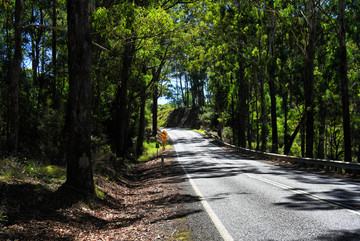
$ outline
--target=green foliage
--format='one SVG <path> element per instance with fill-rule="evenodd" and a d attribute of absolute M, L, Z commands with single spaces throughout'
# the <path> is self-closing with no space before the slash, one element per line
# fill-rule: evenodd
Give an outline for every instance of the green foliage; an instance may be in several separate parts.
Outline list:
<path fill-rule="evenodd" d="M 17 180 L 15 179 L 23 180 L 27 178 L 34 178 L 43 181 L 48 184 L 58 184 L 56 185 L 62 184 L 65 180 L 66 176 L 66 172 L 65 168 L 53 165 L 44 165 L 35 160 L 31 160 L 27 158 L 23 158 L 22 160 L 18 158 L 14 158 L 12 159 L 4 159 L 0 160 L 0 180 L 8 181 Z"/>
<path fill-rule="evenodd" d="M 168 105 L 162 105 L 159 107 L 158 122 L 159 127 L 165 127 L 170 115 L 174 110 L 175 108 L 173 106 L 166 104 Z"/>
<path fill-rule="evenodd" d="M 7 221 L 8 221 L 7 216 L 0 212 L 0 229 L 5 225 Z"/>
<path fill-rule="evenodd" d="M 217 131 L 225 139 L 236 144 L 245 136 L 248 144 L 260 148 L 263 136 L 265 141 L 264 146 L 271 147 L 271 137 L 269 83 L 270 73 L 273 68 L 279 141 L 279 150 L 283 151 L 288 137 L 294 133 L 304 114 L 304 80 L 306 76 L 306 53 L 309 31 L 306 3 L 289 4 L 285 1 L 276 0 L 268 3 L 252 1 L 215 1 L 205 0 L 171 6 L 173 1 L 162 4 L 158 1 L 123 1 L 119 2 L 99 1 L 92 6 L 90 20 L 93 44 L 92 69 L 93 94 L 92 151 L 95 164 L 116 156 L 117 134 L 113 135 L 122 118 L 125 124 L 123 135 L 125 150 L 123 156 L 133 156 L 137 139 L 141 142 L 140 107 L 145 102 L 145 127 L 150 123 L 154 86 L 158 87 L 158 96 L 167 96 L 172 104 L 159 107 L 158 126 L 165 127 L 175 107 L 195 107 L 199 109 L 201 126 Z M 11 164 L 3 164 L 5 168 L 0 170 L 1 179 L 10 179 L 27 175 L 37 178 L 64 178 L 65 174 L 53 164 L 62 164 L 66 147 L 68 80 L 66 31 L 34 26 L 42 21 L 42 25 L 53 26 L 52 1 L 25 1 L 23 15 L 23 59 L 20 81 L 19 102 L 20 115 L 19 152 L 28 159 Z M 342 157 L 343 148 L 341 91 L 338 70 L 339 63 L 337 34 L 338 18 L 337 2 L 329 2 L 317 10 L 317 36 L 315 49 L 314 96 L 315 144 L 321 140 L 320 129 L 324 129 L 326 155 L 333 158 Z M 358 4 L 349 1 L 346 13 L 348 69 L 353 152 L 359 152 L 360 138 L 359 84 L 358 80 L 360 53 L 358 24 L 360 17 Z M 2 1 L 0 5 L 0 103 L 0 150 L 6 150 L 9 113 L 7 102 L 9 89 L 8 76 L 14 45 L 13 13 L 14 1 Z M 60 29 L 67 29 L 66 1 L 60 0 L 56 6 L 56 26 Z M 302 125 L 289 153 L 301 155 L 302 141 L 300 135 L 306 127 Z M 151 143 L 144 142 L 144 148 L 149 149 L 148 158 L 154 151 Z M 117 113 L 120 105 L 125 106 L 123 113 Z M 121 94 L 125 79 L 127 89 Z M 56 59 L 52 58 L 51 51 L 56 51 Z M 124 96 L 124 104 L 118 100 Z"/>
<path fill-rule="evenodd" d="M 137 161 L 142 162 L 151 160 L 156 154 L 161 152 L 163 147 L 162 148 L 162 144 L 154 140 L 151 140 L 143 142 L 143 146 L 144 150 L 143 154 L 137 160 Z M 166 142 L 165 147 L 167 149 L 171 149 L 169 142 Z"/>
<path fill-rule="evenodd" d="M 104 191 L 100 190 L 98 186 L 96 186 L 95 189 L 96 196 L 102 199 L 106 199 L 107 196 Z"/>
<path fill-rule="evenodd" d="M 199 118 L 201 122 L 201 127 L 204 129 L 209 129 L 207 128 L 213 129 L 216 125 L 217 119 L 217 115 L 214 109 L 211 106 L 201 107 Z"/>

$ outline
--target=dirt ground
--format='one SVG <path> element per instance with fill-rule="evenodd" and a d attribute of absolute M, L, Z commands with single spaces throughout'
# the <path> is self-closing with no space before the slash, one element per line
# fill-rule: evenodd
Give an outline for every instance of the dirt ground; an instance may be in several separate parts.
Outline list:
<path fill-rule="evenodd" d="M 94 177 L 98 195 L 94 197 L 84 197 L 75 190 L 63 187 L 52 186 L 34 179 L 20 180 L 13 180 L 9 182 L 0 182 L 0 192 L 1 198 L 0 207 L 4 211 L 7 220 L 4 227 L 0 228 L 0 240 L 179 240 L 188 240 L 184 220 L 187 214 L 182 208 L 182 204 L 186 202 L 189 197 L 179 193 L 179 184 L 182 171 L 173 164 L 173 159 L 169 153 L 165 159 L 163 173 L 160 157 L 148 162 L 137 164 L 125 175 L 117 175 L 115 171 L 109 168 L 108 172 L 112 175 L 103 175 L 95 174 Z"/>

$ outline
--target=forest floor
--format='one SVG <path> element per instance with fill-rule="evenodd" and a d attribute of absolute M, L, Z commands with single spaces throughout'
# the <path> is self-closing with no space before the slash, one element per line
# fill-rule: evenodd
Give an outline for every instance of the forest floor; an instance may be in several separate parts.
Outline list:
<path fill-rule="evenodd" d="M 40 174 L 24 178 L 0 178 L 0 240 L 180 240 L 188 240 L 184 221 L 187 214 L 182 208 L 182 204 L 187 202 L 187 196 L 179 193 L 179 183 L 182 171 L 173 164 L 173 160 L 169 154 L 170 158 L 165 158 L 164 172 L 162 172 L 161 158 L 159 158 L 146 162 L 135 164 L 130 168 L 124 166 L 115 168 L 111 168 L 103 165 L 99 172 L 94 174 L 97 195 L 90 198 L 82 196 L 79 192 L 66 188 L 59 183 L 55 183 L 48 178 L 40 178 Z M 1 161 L 0 168 L 14 163 Z"/>

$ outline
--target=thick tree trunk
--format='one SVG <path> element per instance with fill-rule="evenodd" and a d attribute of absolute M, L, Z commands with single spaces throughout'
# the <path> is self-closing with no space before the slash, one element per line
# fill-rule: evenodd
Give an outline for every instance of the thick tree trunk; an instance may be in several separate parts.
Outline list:
<path fill-rule="evenodd" d="M 239 80 L 238 80 L 240 85 L 239 88 L 239 114 L 238 112 L 239 118 L 239 130 L 238 134 L 239 146 L 245 148 L 246 146 L 246 130 L 248 110 L 247 106 L 248 92 L 248 86 L 244 77 L 244 74 L 242 70 L 241 70 L 239 74 Z"/>
<path fill-rule="evenodd" d="M 15 0 L 15 25 L 14 23 L 15 30 L 15 51 L 13 59 L 11 64 L 9 96 L 9 128 L 8 145 L 8 149 L 10 153 L 16 153 L 18 150 L 18 143 L 19 135 L 18 137 L 19 129 L 19 77 L 21 69 L 22 55 L 22 40 L 21 21 L 22 7 L 21 0 Z"/>
<path fill-rule="evenodd" d="M 66 184 L 76 188 L 87 193 L 94 193 L 94 186 L 92 170 L 90 146 L 91 124 L 91 105 L 92 101 L 91 78 L 91 39 L 88 21 L 88 12 L 89 0 L 67 0 L 67 7 L 68 29 L 68 44 L 69 56 L 68 60 L 69 74 L 69 122 L 68 139 L 67 162 L 67 177 Z"/>
<path fill-rule="evenodd" d="M 345 162 L 352 162 L 351 145 L 351 136 L 349 106 L 348 82 L 347 71 L 347 58 L 346 41 L 345 18 L 345 0 L 339 0 L 339 22 L 340 26 L 338 35 L 339 39 L 340 49 L 339 47 L 340 63 L 340 74 L 341 82 L 342 102 L 343 124 L 344 140 Z"/>
<path fill-rule="evenodd" d="M 268 63 L 269 85 L 270 94 L 271 110 L 271 115 L 272 137 L 272 145 L 271 152 L 273 153 L 277 153 L 278 151 L 278 137 L 277 122 L 276 99 L 275 75 L 275 69 L 276 69 L 274 53 L 274 45 L 276 29 L 276 23 L 275 14 L 270 12 L 269 17 L 269 31 L 268 35 L 269 43 L 269 56 Z M 273 1 L 269 1 L 269 4 L 272 8 L 273 4 Z"/>
<path fill-rule="evenodd" d="M 274 80 L 275 79 L 274 70 L 275 67 L 271 60 L 269 65 L 269 87 L 270 91 L 271 109 L 271 115 L 272 135 L 272 145 L 271 152 L 273 153 L 277 153 L 278 151 L 278 140 L 277 121 L 276 101 L 276 94 Z"/>
<path fill-rule="evenodd" d="M 127 126 L 128 120 L 127 121 L 128 115 L 128 98 L 127 94 L 130 75 L 130 70 L 132 65 L 133 57 L 135 51 L 135 47 L 134 42 L 130 41 L 130 43 L 125 46 L 123 57 L 123 65 L 121 73 L 121 84 L 118 92 L 119 98 L 119 102 L 114 104 L 118 105 L 114 108 L 116 108 L 115 128 L 117 134 L 116 139 L 116 153 L 120 156 L 124 156 L 127 150 L 126 133 Z"/>
<path fill-rule="evenodd" d="M 305 69 L 304 92 L 305 97 L 306 119 L 306 157 L 313 158 L 314 133 L 314 100 L 313 102 L 314 96 L 313 92 L 314 90 L 314 70 L 315 48 L 315 37 L 316 31 L 315 27 L 316 21 L 316 17 L 315 2 L 312 0 L 308 0 L 309 22 L 309 33 L 308 44 L 306 50 Z"/>

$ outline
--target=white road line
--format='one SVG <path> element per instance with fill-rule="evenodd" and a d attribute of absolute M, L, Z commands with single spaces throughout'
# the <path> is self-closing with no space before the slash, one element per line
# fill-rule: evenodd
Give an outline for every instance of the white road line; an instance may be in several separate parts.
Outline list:
<path fill-rule="evenodd" d="M 280 188 L 286 190 L 293 192 L 293 193 L 306 196 L 314 200 L 329 204 L 334 207 L 340 207 L 344 209 L 344 210 L 354 214 L 360 216 L 360 211 L 352 207 L 342 203 L 335 201 L 326 199 L 314 194 L 312 194 L 308 192 L 300 190 L 297 190 L 293 187 L 282 184 L 254 174 L 245 173 L 240 171 L 240 173 L 241 173 L 250 178 L 252 178 L 263 182 Z M 215 160 L 218 164 L 226 165 L 228 166 L 232 166 L 232 165 L 224 163 L 219 162 L 221 161 Z"/>
<path fill-rule="evenodd" d="M 174 147 L 178 160 L 178 161 L 181 165 L 190 183 L 196 194 L 199 198 L 205 210 L 208 214 L 220 234 L 225 241 L 233 241 L 233 239 L 222 223 L 209 204 L 205 199 L 200 191 L 197 187 L 194 181 L 193 181 L 180 160 L 180 158 L 175 148 L 176 147 Z"/>

